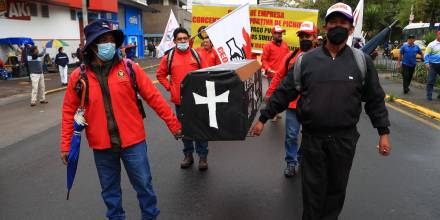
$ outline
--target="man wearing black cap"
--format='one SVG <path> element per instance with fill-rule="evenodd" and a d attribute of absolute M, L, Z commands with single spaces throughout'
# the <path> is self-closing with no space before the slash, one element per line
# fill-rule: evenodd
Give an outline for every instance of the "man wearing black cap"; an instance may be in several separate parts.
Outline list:
<path fill-rule="evenodd" d="M 88 142 L 93 151 L 102 191 L 101 195 L 107 207 L 107 212 L 106 216 L 110 219 L 125 219 L 125 213 L 122 207 L 122 196 L 120 183 L 121 179 L 121 160 L 123 162 L 132 186 L 136 190 L 143 219 L 155 219 L 159 213 L 156 196 L 152 186 L 152 180 L 147 155 L 147 147 L 141 108 L 137 99 L 138 94 L 148 103 L 165 122 L 170 130 L 176 137 L 180 136 L 181 125 L 170 107 L 141 67 L 127 60 L 121 59 L 116 51 L 122 44 L 125 35 L 119 30 L 113 30 L 111 25 L 107 20 L 99 19 L 85 27 L 86 44 L 83 49 L 85 66 L 77 69 L 72 73 L 64 99 L 62 114 L 61 155 L 62 161 L 66 164 L 74 128 L 74 115 L 81 101 L 77 94 L 77 82 L 80 77 L 87 81 L 86 91 L 85 118 L 87 124 L 86 131 Z"/>
<path fill-rule="evenodd" d="M 423 57 L 423 53 L 419 46 L 414 44 L 415 40 L 415 36 L 413 35 L 409 35 L 406 43 L 400 48 L 400 52 L 398 58 L 397 67 L 402 70 L 401 71 L 403 79 L 403 90 L 404 94 L 406 94 L 410 91 L 409 87 L 414 73 L 417 62 L 416 56 L 419 54 Z"/>
<path fill-rule="evenodd" d="M 297 106 L 297 114 L 300 122 L 303 127 L 301 149 L 302 154 L 301 167 L 303 202 L 303 220 L 336 220 L 343 207 L 348 179 L 359 135 L 356 128 L 362 109 L 361 101 L 366 102 L 365 109 L 373 125 L 378 131 L 380 138 L 378 146 L 379 153 L 385 156 L 390 154 L 391 147 L 388 138 L 390 124 L 384 101 L 385 94 L 380 85 L 377 73 L 371 59 L 359 50 L 350 48 L 346 44 L 348 37 L 353 31 L 351 7 L 342 3 L 337 3 L 328 9 L 326 17 L 326 23 L 324 27 L 327 31 L 327 40 L 324 46 L 312 50 L 297 59 L 293 68 L 289 71 L 287 76 L 270 98 L 266 108 L 262 110 L 259 120 L 251 131 L 255 135 L 260 135 L 266 121 L 287 108 L 290 102 L 300 96 Z"/>

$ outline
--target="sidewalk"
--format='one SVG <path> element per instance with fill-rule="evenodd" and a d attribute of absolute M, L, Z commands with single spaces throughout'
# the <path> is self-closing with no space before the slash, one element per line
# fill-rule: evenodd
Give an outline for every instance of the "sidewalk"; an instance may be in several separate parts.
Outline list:
<path fill-rule="evenodd" d="M 6 98 L 10 98 L 14 96 L 18 96 L 22 97 L 28 95 L 30 100 L 30 93 L 32 89 L 31 83 L 27 77 L 23 77 L 25 78 L 21 78 L 9 80 L 0 80 L 0 101 Z M 45 80 L 46 92 L 49 91 L 62 88 L 60 77 L 59 73 L 50 73 L 45 75 Z M 136 60 L 140 66 L 144 68 L 153 66 L 159 64 L 160 60 L 156 58 L 147 57 L 147 58 Z M 69 76 L 74 69 L 75 68 L 69 68 L 68 72 Z M 151 69 L 147 72 L 151 73 Z"/>
<path fill-rule="evenodd" d="M 402 81 L 403 80 L 391 77 L 391 74 L 379 74 L 379 79 L 380 77 L 381 84 L 387 95 L 391 95 L 395 97 L 395 98 L 399 98 L 413 103 L 420 106 L 427 108 L 436 112 L 440 114 L 440 101 L 437 97 L 439 88 L 435 88 L 433 95 L 433 101 L 428 101 L 426 98 L 426 86 L 422 84 L 412 81 L 411 83 L 410 90 L 411 90 L 408 94 L 404 94 L 403 91 Z"/>

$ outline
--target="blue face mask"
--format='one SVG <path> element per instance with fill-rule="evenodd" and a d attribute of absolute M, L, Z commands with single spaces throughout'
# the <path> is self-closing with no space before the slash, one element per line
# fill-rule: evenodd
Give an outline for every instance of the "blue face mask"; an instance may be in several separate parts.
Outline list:
<path fill-rule="evenodd" d="M 104 43 L 100 44 L 97 44 L 98 51 L 97 55 L 99 58 L 100 59 L 105 62 L 109 61 L 114 57 L 116 48 L 115 47 L 115 43 Z"/>
<path fill-rule="evenodd" d="M 188 42 L 186 43 L 177 43 L 177 48 L 181 51 L 186 51 L 189 47 L 189 43 Z"/>

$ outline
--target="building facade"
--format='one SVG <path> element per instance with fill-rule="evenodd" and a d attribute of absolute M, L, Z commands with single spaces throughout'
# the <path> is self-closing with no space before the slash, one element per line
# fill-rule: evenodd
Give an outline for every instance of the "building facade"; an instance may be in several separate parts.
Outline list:
<path fill-rule="evenodd" d="M 144 25 L 144 29 L 145 45 L 149 41 L 157 44 L 161 41 L 163 34 L 165 28 L 170 15 L 170 11 L 173 10 L 177 20 L 181 26 L 187 29 L 191 34 L 191 13 L 185 9 L 188 1 L 178 0 L 149 0 L 148 2 L 149 6 L 154 10 L 152 12 L 143 12 Z"/>
<path fill-rule="evenodd" d="M 69 46 L 63 46 L 65 51 L 70 57 L 70 62 L 75 62 L 72 55 L 80 45 L 82 37 L 83 26 L 81 9 L 82 5 L 82 0 L 53 0 L 37 1 L 15 0 L 0 0 L 0 38 L 23 37 L 32 38 L 39 48 L 45 47 L 49 40 L 61 40 Z M 117 25 L 117 10 L 118 4 L 116 0 L 90 0 L 88 7 L 88 15 L 89 21 L 102 17 L 113 18 Z M 16 45 L 0 45 L 0 58 L 4 60 L 11 55 L 19 55 Z M 54 58 L 57 52 L 58 48 L 53 47 L 46 50 L 50 57 Z"/>

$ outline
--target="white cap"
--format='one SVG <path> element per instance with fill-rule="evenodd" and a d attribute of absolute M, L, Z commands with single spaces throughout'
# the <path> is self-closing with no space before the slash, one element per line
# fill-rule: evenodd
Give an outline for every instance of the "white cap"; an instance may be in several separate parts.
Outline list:
<path fill-rule="evenodd" d="M 352 22 L 353 20 L 353 15 L 351 7 L 348 5 L 340 2 L 331 6 L 327 11 L 325 19 L 327 20 L 327 18 L 331 15 L 335 13 L 339 13 L 343 15 L 347 18 Z"/>
<path fill-rule="evenodd" d="M 299 30 L 297 33 L 297 34 L 301 32 L 304 32 L 310 34 L 316 34 L 317 32 L 316 26 L 314 25 L 312 21 L 305 21 L 301 23 Z"/>
<path fill-rule="evenodd" d="M 279 26 L 280 25 L 275 25 L 272 30 L 272 33 L 282 33 L 286 31 Z"/>

